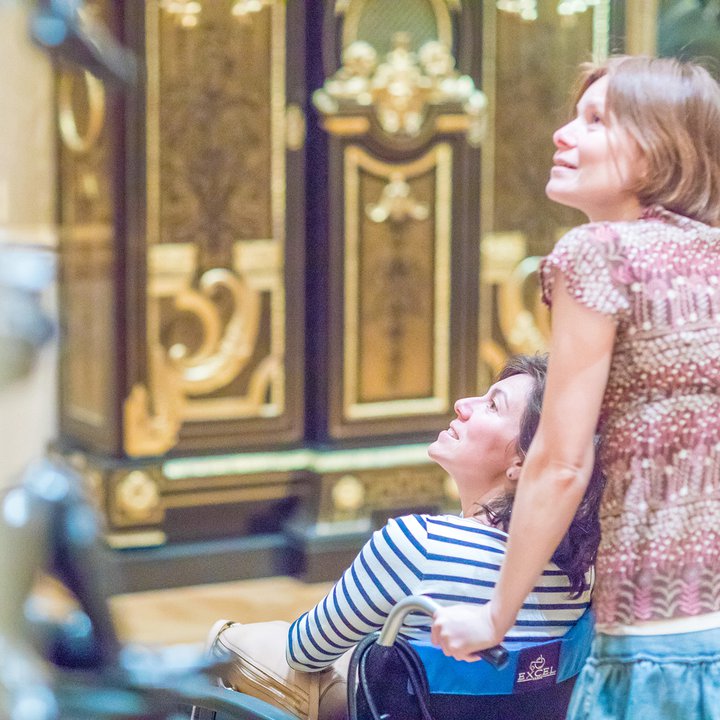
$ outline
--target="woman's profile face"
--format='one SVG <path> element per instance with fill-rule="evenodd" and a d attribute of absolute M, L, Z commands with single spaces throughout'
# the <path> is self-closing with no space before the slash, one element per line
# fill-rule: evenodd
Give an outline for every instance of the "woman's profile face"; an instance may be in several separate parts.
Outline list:
<path fill-rule="evenodd" d="M 478 484 L 505 481 L 505 475 L 516 454 L 516 444 L 528 396 L 533 386 L 533 381 L 528 375 L 520 374 L 503 379 L 492 385 L 484 396 L 462 398 L 455 403 L 456 417 L 428 449 L 429 456 L 449 473 L 459 485 L 469 483 Z M 484 488 L 478 487 L 478 491 L 482 492 Z"/>
<path fill-rule="evenodd" d="M 612 122 L 606 108 L 608 79 L 605 75 L 588 87 L 578 103 L 576 117 L 553 134 L 553 141 L 556 147 L 549 181 L 546 186 L 546 194 L 550 199 L 581 211 L 587 215 L 590 221 L 608 221 L 637 219 L 642 211 L 637 195 L 629 189 L 639 178 L 643 167 L 639 151 L 632 140 L 617 124 Z"/>

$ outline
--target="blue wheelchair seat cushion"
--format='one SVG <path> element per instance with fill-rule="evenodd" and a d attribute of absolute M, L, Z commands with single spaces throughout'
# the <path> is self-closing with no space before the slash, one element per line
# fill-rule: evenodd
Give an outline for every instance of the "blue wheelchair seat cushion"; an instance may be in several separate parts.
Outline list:
<path fill-rule="evenodd" d="M 430 694 L 470 695 L 509 695 L 535 691 L 564 682 L 578 674 L 588 656 L 592 639 L 594 622 L 591 611 L 587 610 L 565 635 L 539 643 L 513 643 L 513 647 L 508 649 L 509 656 L 507 665 L 501 670 L 496 670 L 489 663 L 482 661 L 472 663 L 460 661 L 448 657 L 438 648 L 425 641 L 411 641 L 411 645 L 422 661 L 426 673 Z"/>

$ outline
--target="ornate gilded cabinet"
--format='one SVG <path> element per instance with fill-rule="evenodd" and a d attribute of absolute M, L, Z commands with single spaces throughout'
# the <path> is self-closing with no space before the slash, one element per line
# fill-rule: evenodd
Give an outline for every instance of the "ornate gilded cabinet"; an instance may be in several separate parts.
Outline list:
<path fill-rule="evenodd" d="M 574 218 L 542 203 L 542 181 L 552 152 L 549 134 L 562 115 L 566 82 L 577 60 L 607 51 L 609 4 L 472 0 L 149 0 L 127 4 L 100 0 L 85 4 L 137 53 L 145 68 L 143 84 L 124 93 L 64 68 L 58 77 L 62 340 L 59 450 L 83 471 L 107 520 L 107 538 L 125 564 L 125 590 L 289 572 L 329 579 L 388 515 L 455 507 L 452 483 L 426 456 L 426 443 L 448 422 L 456 397 L 475 393 L 510 353 L 541 348 L 546 324 L 533 283 L 537 259 Z"/>

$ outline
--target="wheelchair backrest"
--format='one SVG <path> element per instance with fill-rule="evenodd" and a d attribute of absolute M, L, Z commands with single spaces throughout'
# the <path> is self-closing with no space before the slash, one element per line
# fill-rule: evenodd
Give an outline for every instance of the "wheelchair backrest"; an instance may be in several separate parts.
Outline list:
<path fill-rule="evenodd" d="M 564 636 L 539 643 L 513 643 L 508 649 L 508 661 L 504 669 L 498 670 L 485 661 L 471 663 L 459 661 L 445 656 L 441 650 L 427 642 L 411 641 L 412 646 L 421 660 L 426 672 L 430 694 L 471 695 L 508 695 L 536 691 L 564 682 L 578 674 L 588 656 L 592 639 L 594 622 L 591 611 L 587 610 Z"/>

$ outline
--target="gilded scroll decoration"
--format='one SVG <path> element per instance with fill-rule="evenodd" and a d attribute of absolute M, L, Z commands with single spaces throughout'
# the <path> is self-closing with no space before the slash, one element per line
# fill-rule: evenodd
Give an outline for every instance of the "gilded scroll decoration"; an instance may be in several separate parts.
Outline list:
<path fill-rule="evenodd" d="M 416 53 L 411 50 L 409 35 L 401 32 L 394 36 L 393 48 L 380 63 L 375 50 L 368 42 L 356 41 L 344 49 L 342 59 L 342 67 L 314 95 L 315 106 L 327 117 L 371 114 L 378 122 L 383 132 L 392 137 L 416 138 L 425 128 L 431 115 L 435 121 L 439 113 L 465 116 L 467 122 L 464 128 L 474 143 L 482 136 L 486 104 L 485 96 L 477 89 L 469 76 L 461 75 L 455 68 L 455 60 L 447 47 L 439 41 L 428 41 Z"/>
<path fill-rule="evenodd" d="M 549 334 L 549 314 L 541 301 L 537 274 L 541 257 L 527 255 L 527 241 L 521 232 L 489 233 L 483 240 L 481 246 L 481 304 L 483 312 L 481 317 L 478 384 L 487 383 L 502 367 L 508 355 L 519 353 L 530 354 L 547 349 Z"/>
<path fill-rule="evenodd" d="M 174 300 L 177 310 L 190 312 L 201 321 L 201 343 L 194 353 L 181 342 L 169 348 L 169 355 L 180 371 L 183 390 L 188 396 L 207 394 L 224 387 L 238 375 L 250 359 L 256 345 L 260 319 L 260 297 L 242 278 L 225 268 L 216 268 L 203 274 L 199 282 L 200 290 L 187 288 L 176 295 Z M 231 316 L 224 329 L 218 308 L 211 299 L 214 290 L 219 287 L 227 288 L 232 298 Z"/>
<path fill-rule="evenodd" d="M 85 132 L 81 133 L 78 126 L 74 104 L 74 86 L 77 77 L 76 73 L 65 72 L 61 74 L 58 89 L 58 117 L 60 136 L 65 146 L 73 153 L 84 154 L 97 143 L 103 129 L 105 118 L 105 91 L 102 81 L 87 71 L 83 71 L 82 76 L 86 93 L 87 117 Z"/>
<path fill-rule="evenodd" d="M 164 339 L 158 359 L 161 368 L 172 367 L 174 382 L 183 398 L 181 419 L 206 419 L 226 413 L 243 416 L 257 415 L 268 416 L 275 415 L 281 402 L 284 377 L 281 354 L 275 349 L 281 347 L 283 318 L 278 311 L 282 297 L 281 259 L 272 240 L 252 243 L 239 242 L 234 249 L 230 268 L 214 268 L 198 275 L 198 248 L 190 244 L 161 244 L 153 247 L 150 255 L 149 316 L 151 333 Z M 263 322 L 271 324 L 270 353 L 264 357 L 256 357 Z M 240 376 L 247 376 L 243 397 L 216 397 L 236 385 Z M 269 303 L 275 317 L 262 308 Z"/>

